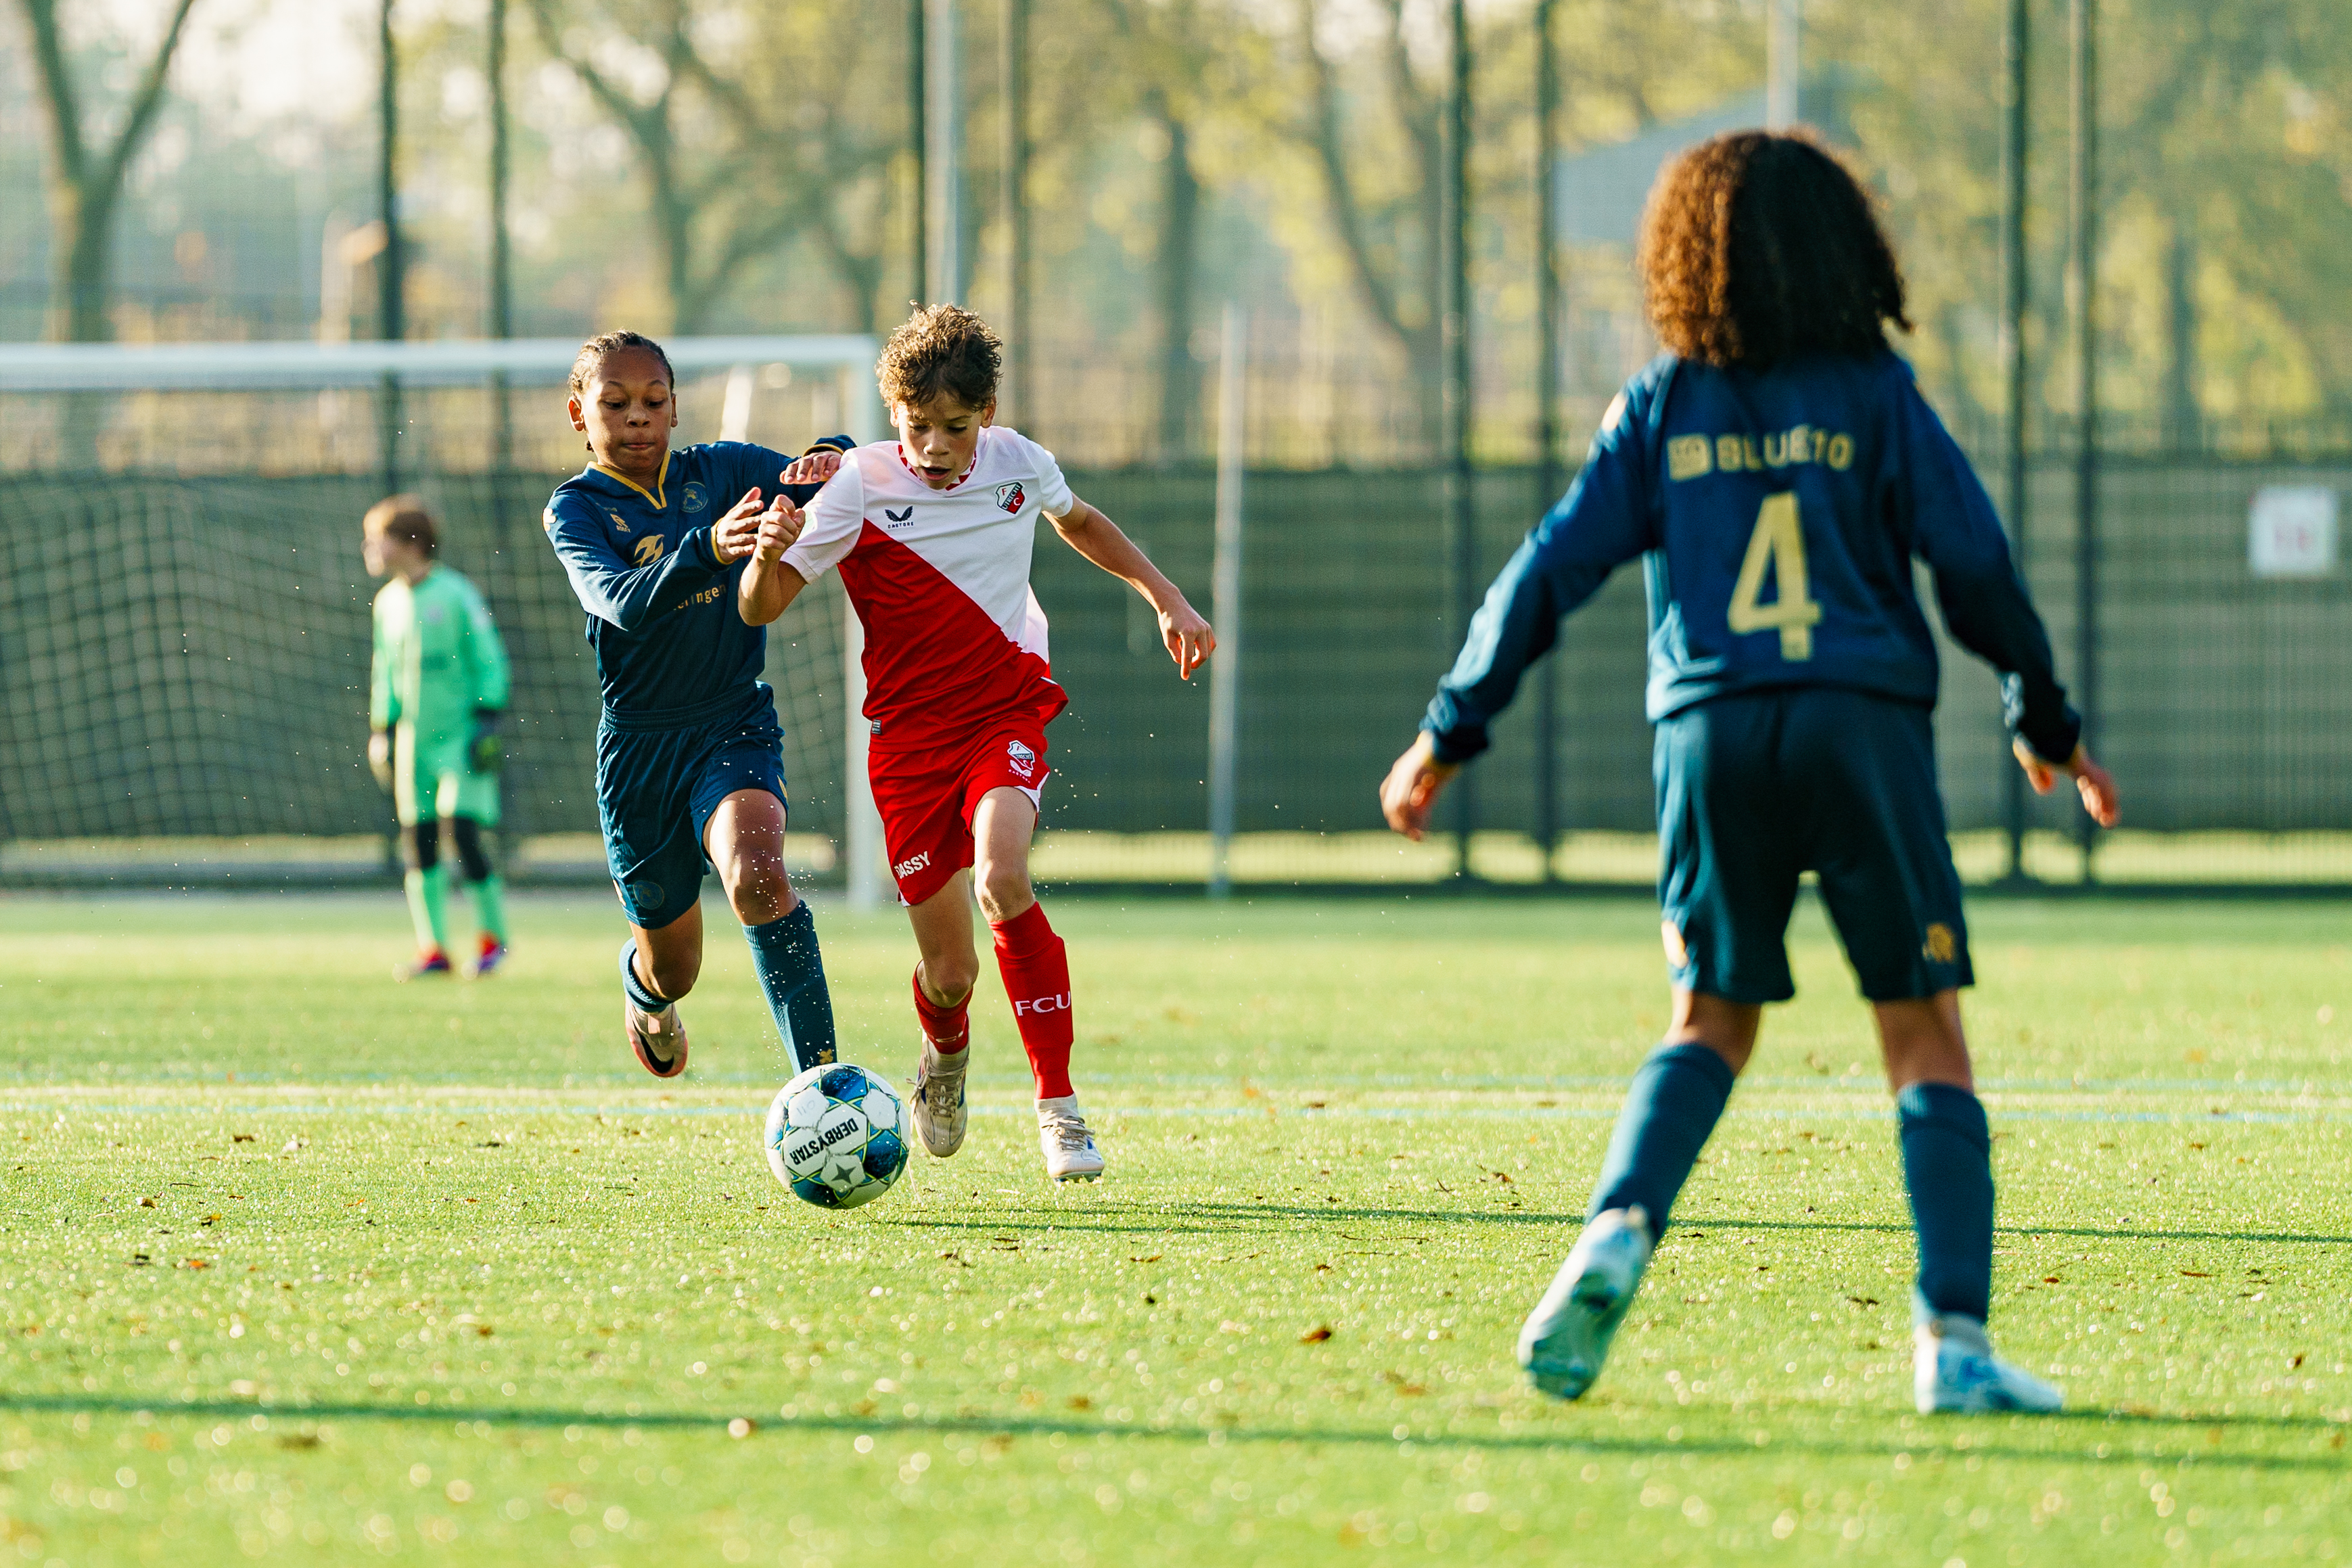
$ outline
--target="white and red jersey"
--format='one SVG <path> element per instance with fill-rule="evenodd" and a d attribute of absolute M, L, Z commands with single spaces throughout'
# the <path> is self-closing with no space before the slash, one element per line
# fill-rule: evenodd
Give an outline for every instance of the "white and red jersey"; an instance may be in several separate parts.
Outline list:
<path fill-rule="evenodd" d="M 810 582 L 836 566 L 865 632 L 866 704 L 875 749 L 896 752 L 950 743 L 978 727 L 1018 716 L 1042 725 L 1064 708 L 1067 697 L 1050 676 L 1046 619 L 1029 585 L 1030 568 L 1038 518 L 1066 515 L 1075 499 L 1055 458 L 1044 447 L 1007 427 L 982 428 L 971 468 L 951 489 L 935 490 L 908 467 L 895 438 L 856 448 L 808 506 L 803 533 L 783 559 Z"/>

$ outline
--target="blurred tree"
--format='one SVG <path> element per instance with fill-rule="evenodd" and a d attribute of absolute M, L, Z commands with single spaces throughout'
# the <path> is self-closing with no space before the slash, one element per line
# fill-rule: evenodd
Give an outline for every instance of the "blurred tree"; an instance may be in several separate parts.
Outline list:
<path fill-rule="evenodd" d="M 1158 384 L 1153 459 L 1163 465 L 1194 456 L 1199 444 L 1201 380 L 1191 342 L 1196 314 L 1202 184 L 1195 162 L 1193 121 L 1205 108 L 1201 97 L 1215 28 L 1205 27 L 1193 0 L 1103 0 L 1128 67 L 1135 110 L 1147 124 L 1158 176 L 1158 231 L 1153 250 L 1151 299 L 1155 341 L 1151 352 Z"/>
<path fill-rule="evenodd" d="M 1327 57 L 1318 36 L 1322 9 L 1317 0 L 1296 0 L 1296 42 L 1305 80 L 1298 100 L 1305 111 L 1276 121 L 1279 130 L 1310 150 L 1332 236 L 1343 253 L 1358 300 L 1377 330 L 1403 353 L 1424 428 L 1434 430 L 1442 379 L 1438 245 L 1441 90 L 1423 84 L 1408 47 L 1404 0 L 1379 0 L 1383 25 L 1374 45 L 1384 125 L 1351 123 L 1338 67 Z"/>
<path fill-rule="evenodd" d="M 559 7 L 555 0 L 530 0 L 543 47 L 581 81 L 602 111 L 625 133 L 646 184 L 674 331 L 701 332 L 748 264 L 803 236 L 814 243 L 844 286 L 853 328 L 872 331 L 883 264 L 884 172 L 898 142 L 863 118 L 860 71 L 875 34 L 855 9 L 809 1 L 760 6 L 751 13 L 684 0 Z M 721 55 L 741 67 L 730 76 L 711 63 Z"/>
<path fill-rule="evenodd" d="M 50 338 L 60 341 L 98 342 L 110 338 L 110 270 L 114 222 L 129 167 L 153 127 L 163 100 L 169 70 L 194 0 L 176 0 L 110 141 L 96 135 L 85 120 L 59 29 L 58 0 L 18 0 L 32 36 L 35 73 L 49 132 L 46 202 L 53 226 Z"/>

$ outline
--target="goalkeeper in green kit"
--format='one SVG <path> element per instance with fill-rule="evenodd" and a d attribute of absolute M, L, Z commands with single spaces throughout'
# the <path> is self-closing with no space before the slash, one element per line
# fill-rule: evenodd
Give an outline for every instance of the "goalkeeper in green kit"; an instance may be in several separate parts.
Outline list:
<path fill-rule="evenodd" d="M 374 599 L 368 761 L 379 782 L 394 794 L 405 868 L 404 885 L 419 950 L 418 959 L 400 971 L 402 979 L 453 973 L 446 943 L 446 869 L 441 860 L 445 821 L 475 900 L 479 947 L 471 972 L 478 977 L 489 974 L 509 952 L 500 882 L 483 842 L 483 831 L 499 824 L 499 722 L 509 700 L 509 674 L 506 653 L 482 595 L 467 579 L 437 563 L 438 531 L 433 516 L 417 497 L 398 494 L 378 502 L 364 518 L 364 562 L 370 575 L 390 579 Z"/>

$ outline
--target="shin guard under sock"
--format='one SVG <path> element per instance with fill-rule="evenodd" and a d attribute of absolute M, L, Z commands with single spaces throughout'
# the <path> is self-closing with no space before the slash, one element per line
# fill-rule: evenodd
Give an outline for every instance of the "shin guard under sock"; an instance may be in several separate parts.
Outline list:
<path fill-rule="evenodd" d="M 1637 1070 L 1620 1114 L 1589 1211 L 1589 1216 L 1637 1205 L 1646 1211 L 1652 1238 L 1663 1236 L 1673 1204 L 1724 1109 L 1734 1082 L 1734 1072 L 1721 1056 L 1702 1043 L 1689 1042 L 1659 1047 Z"/>
<path fill-rule="evenodd" d="M 1916 1228 L 1919 1262 L 1918 1296 L 1929 1310 L 1985 1321 L 1989 1312 L 1995 1196 L 1990 1163 L 1990 1131 L 1981 1104 L 1971 1091 L 1951 1085 L 1915 1082 L 1897 1095 L 1900 1148 Z"/>
<path fill-rule="evenodd" d="M 936 1053 L 943 1056 L 963 1052 L 969 1044 L 969 1010 L 971 996 L 969 992 L 961 1002 L 950 1006 L 933 1003 L 922 989 L 920 966 L 913 976 L 912 988 L 915 1006 L 925 1039 Z"/>
<path fill-rule="evenodd" d="M 447 874 L 445 868 L 438 867 L 405 872 L 404 884 L 420 952 L 446 952 L 446 897 Z"/>
<path fill-rule="evenodd" d="M 1034 905 L 1012 921 L 990 923 L 993 946 L 1022 1040 L 1031 1061 L 1039 1101 L 1074 1095 L 1068 1068 L 1075 1035 L 1066 945 L 1051 927 L 1040 904 Z"/>
<path fill-rule="evenodd" d="M 671 999 L 661 996 L 647 984 L 639 973 L 635 963 L 637 952 L 635 939 L 632 937 L 625 941 L 620 950 L 619 968 L 625 990 L 630 1000 L 641 1010 L 649 1013 L 658 1013 L 673 1005 Z"/>
<path fill-rule="evenodd" d="M 835 1021 L 812 911 L 804 900 L 783 918 L 760 925 L 742 928 L 772 1015 L 796 1076 L 801 1070 L 836 1060 Z"/>

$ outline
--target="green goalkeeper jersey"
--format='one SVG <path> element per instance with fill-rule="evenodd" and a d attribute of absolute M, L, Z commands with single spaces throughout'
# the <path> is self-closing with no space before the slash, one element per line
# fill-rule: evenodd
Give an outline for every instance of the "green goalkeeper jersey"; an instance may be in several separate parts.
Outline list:
<path fill-rule="evenodd" d="M 477 710 L 504 710 L 509 699 L 509 671 L 507 655 L 483 597 L 468 580 L 446 566 L 436 565 L 414 586 L 396 575 L 374 598 L 370 716 L 372 728 L 383 729 L 404 723 L 423 736 L 454 736 L 469 731 Z"/>

